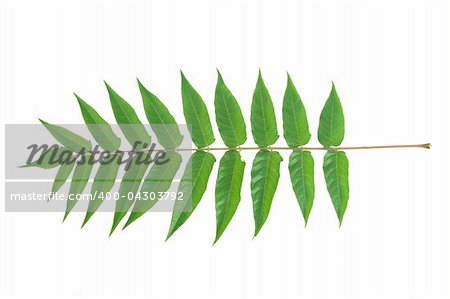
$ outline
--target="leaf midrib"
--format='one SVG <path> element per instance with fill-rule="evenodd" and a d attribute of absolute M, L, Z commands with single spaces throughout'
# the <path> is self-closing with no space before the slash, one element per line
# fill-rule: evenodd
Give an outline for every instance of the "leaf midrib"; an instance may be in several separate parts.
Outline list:
<path fill-rule="evenodd" d="M 153 103 L 153 101 L 149 99 L 151 96 L 145 92 L 147 94 L 148 100 L 147 102 L 149 102 L 153 109 L 156 113 L 157 117 L 159 118 L 161 123 L 164 127 L 169 136 L 170 140 L 171 138 L 172 144 L 175 148 L 177 143 L 176 141 L 169 132 L 167 125 L 164 120 L 159 111 L 158 107 L 156 107 Z M 167 110 L 166 108 L 167 113 L 171 113 Z M 164 109 L 163 106 L 161 110 Z"/>
<path fill-rule="evenodd" d="M 269 156 L 267 161 L 267 165 L 265 173 L 265 178 L 263 188 L 263 194 L 261 204 L 260 215 L 258 215 L 259 221 L 259 225 L 262 225 L 263 216 L 264 212 L 263 214 L 264 203 L 266 202 L 266 193 L 268 178 L 268 173 L 270 168 L 270 164 L 272 156 L 272 155 L 269 151 Z"/>
<path fill-rule="evenodd" d="M 156 190 L 161 186 L 163 182 L 166 182 L 163 178 L 171 169 L 170 165 L 169 167 L 166 167 L 161 174 L 162 178 L 161 176 L 159 180 L 158 180 L 156 185 L 154 189 L 155 190 Z M 154 202 L 144 213 L 151 209 L 157 202 L 158 201 L 148 201 L 150 202 Z M 147 179 L 144 179 L 143 184 L 141 188 L 141 192 L 145 185 L 145 180 Z M 173 179 L 172 177 L 172 179 L 171 182 Z M 165 192 L 163 191 L 162 191 L 161 192 Z M 157 191 L 159 192 L 161 191 Z"/>
<path fill-rule="evenodd" d="M 307 195 L 306 188 L 305 178 L 304 165 L 305 160 L 304 158 L 304 154 L 302 150 L 301 153 L 301 165 L 302 183 L 305 202 L 305 208 L 308 209 Z M 305 213 L 307 212 L 306 210 Z"/>
<path fill-rule="evenodd" d="M 268 130 L 266 122 L 265 114 L 266 112 L 264 108 L 264 104 L 262 92 L 262 86 L 260 86 L 260 88 L 258 91 L 258 97 L 260 98 L 260 102 L 262 111 L 261 116 L 262 114 L 263 128 L 264 126 L 265 144 L 267 145 L 271 145 L 269 144 L 268 135 Z"/>
<path fill-rule="evenodd" d="M 221 90 L 223 100 L 227 116 L 228 116 L 229 123 L 231 128 L 233 132 L 234 137 L 234 141 L 236 145 L 239 145 L 240 142 L 238 140 L 237 134 L 235 130 L 235 128 L 232 121 L 231 116 L 229 112 L 228 105 L 228 101 L 225 99 L 224 94 L 224 90 L 225 88 L 223 83 L 220 88 Z"/>
<path fill-rule="evenodd" d="M 205 147 L 207 142 L 206 140 L 206 136 L 204 132 L 204 129 L 202 125 L 200 125 L 200 118 L 197 111 L 197 107 L 194 102 L 192 98 L 190 90 L 189 90 L 185 87 L 184 86 L 185 92 L 186 92 L 194 112 L 195 116 L 195 117 L 197 120 L 197 127 L 201 128 L 200 129 L 203 141 L 202 143 L 206 144 L 204 145 Z"/>
<path fill-rule="evenodd" d="M 298 126 L 296 111 L 294 103 L 294 99 L 292 97 L 291 99 L 291 105 L 293 113 L 294 120 L 294 124 L 295 130 L 297 134 L 298 142 L 301 143 L 300 140 L 300 134 Z M 293 94 L 293 91 L 290 92 Z"/>
<path fill-rule="evenodd" d="M 197 175 L 194 180 L 192 186 L 192 190 L 194 190 L 194 186 L 195 186 L 197 182 L 199 177 L 200 177 L 200 174 L 207 157 L 205 155 L 202 159 L 202 162 L 197 173 Z M 185 213 L 189 213 L 187 212 L 183 211 L 179 213 L 176 221 L 174 224 L 174 228 L 176 224 L 177 226 L 181 216 Z M 193 205 L 193 191 L 191 194 L 191 201 Z M 184 211 L 185 206 L 184 204 L 183 209 Z M 186 203 L 187 205 L 187 200 Z M 193 212 L 193 209 L 192 210 Z"/>
<path fill-rule="evenodd" d="M 230 181 L 230 186 L 229 191 L 227 194 L 226 208 L 225 209 L 223 213 L 223 218 L 221 221 L 221 223 L 220 228 L 222 229 L 224 222 L 225 219 L 230 206 L 230 199 L 232 191 L 233 184 L 235 176 L 237 172 L 236 169 L 237 169 L 237 165 L 239 161 L 239 157 L 236 157 L 233 166 L 232 173 Z"/>
<path fill-rule="evenodd" d="M 342 201 L 340 189 L 340 181 L 339 177 L 338 162 L 338 153 L 335 153 L 335 170 L 337 182 L 338 198 L 339 202 L 338 206 L 339 212 L 338 210 L 339 220 L 341 219 L 341 205 Z"/>

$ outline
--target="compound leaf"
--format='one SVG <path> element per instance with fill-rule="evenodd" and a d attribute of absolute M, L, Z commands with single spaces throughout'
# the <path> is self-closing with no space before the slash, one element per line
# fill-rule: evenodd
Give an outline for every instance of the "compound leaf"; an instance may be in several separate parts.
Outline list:
<path fill-rule="evenodd" d="M 342 106 L 340 100 L 333 83 L 331 92 L 325 104 L 320 116 L 318 135 L 319 142 L 325 147 L 338 146 L 342 143 L 344 136 L 345 131 L 344 124 L 344 116 Z"/>
<path fill-rule="evenodd" d="M 284 137 L 289 147 L 298 147 L 304 145 L 308 143 L 311 137 L 308 124 L 305 108 L 297 91 L 288 73 L 288 79 L 286 88 L 284 96 L 282 112 L 283 117 L 283 121 Z"/>
<path fill-rule="evenodd" d="M 172 149 L 177 148 L 181 144 L 183 137 L 180 132 L 176 121 L 165 105 L 153 94 L 144 87 L 138 79 L 138 83 L 143 102 L 144 107 L 147 118 L 160 144 L 167 149 Z"/>
<path fill-rule="evenodd" d="M 215 91 L 215 111 L 216 119 L 220 134 L 225 144 L 229 147 L 234 148 L 243 144 L 247 140 L 246 127 L 242 113 L 238 103 L 233 95 L 225 84 L 219 70 L 218 73 L 218 79 Z"/>
<path fill-rule="evenodd" d="M 239 152 L 232 150 L 225 153 L 220 162 L 216 184 L 215 195 L 216 223 L 216 236 L 214 242 L 215 244 L 217 242 L 225 230 L 235 213 L 241 199 L 241 189 L 245 166 L 245 162 L 241 160 L 241 156 Z"/>
<path fill-rule="evenodd" d="M 289 166 L 290 176 L 293 188 L 305 221 L 305 227 L 308 221 L 309 215 L 313 205 L 315 189 L 314 184 L 314 161 L 310 151 L 304 151 L 296 150 L 291 153 L 289 160 Z"/>
<path fill-rule="evenodd" d="M 182 100 L 184 113 L 187 124 L 192 126 L 191 127 L 192 142 L 199 148 L 203 148 L 208 146 L 213 143 L 215 139 L 213 132 L 209 115 L 206 106 L 201 97 L 188 81 L 181 71 L 182 83 Z"/>
<path fill-rule="evenodd" d="M 200 201 L 207 187 L 208 182 L 213 166 L 216 160 L 213 154 L 202 151 L 196 151 L 191 157 L 187 165 L 178 189 L 178 194 L 182 194 L 182 198 L 177 197 L 173 210 L 173 212 L 169 230 L 166 240 L 170 238 L 173 233 L 190 217 Z"/>
<path fill-rule="evenodd" d="M 348 165 L 348 160 L 344 151 L 328 151 L 325 155 L 324 160 L 323 169 L 328 190 L 338 217 L 341 226 L 343 218 L 346 209 L 349 197 Z"/>
<path fill-rule="evenodd" d="M 266 220 L 269 214 L 272 202 L 277 186 L 280 174 L 280 166 L 282 159 L 279 153 L 274 151 L 261 150 L 257 153 L 253 162 L 251 173 L 251 189 L 255 226 L 255 231 L 254 236 L 257 236 L 259 232 Z"/>
<path fill-rule="evenodd" d="M 277 126 L 273 104 L 269 93 L 262 78 L 261 71 L 259 71 L 258 79 L 254 93 L 251 108 L 251 128 L 255 143 L 260 147 L 266 147 L 275 143 L 279 136 L 277 130 Z"/>

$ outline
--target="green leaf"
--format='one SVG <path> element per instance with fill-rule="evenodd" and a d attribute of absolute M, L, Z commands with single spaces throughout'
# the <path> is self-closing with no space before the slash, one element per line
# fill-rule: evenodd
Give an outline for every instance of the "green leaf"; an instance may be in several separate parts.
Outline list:
<path fill-rule="evenodd" d="M 143 86 L 138 79 L 138 83 L 143 102 L 144 107 L 147 118 L 152 127 L 153 131 L 154 131 L 159 143 L 166 149 L 172 149 L 176 148 L 181 144 L 183 137 L 180 132 L 177 123 L 165 105 L 154 95 Z"/>
<path fill-rule="evenodd" d="M 203 148 L 208 146 L 213 143 L 215 139 L 212 128 L 209 115 L 205 104 L 200 96 L 188 81 L 181 71 L 182 83 L 182 99 L 185 118 L 188 125 L 191 125 L 191 132 L 193 143 L 199 148 Z"/>
<path fill-rule="evenodd" d="M 146 153 L 142 153 L 142 157 L 135 155 L 132 160 L 128 169 L 125 173 L 122 179 L 119 189 L 118 194 L 119 194 L 118 199 L 116 202 L 115 211 L 112 227 L 110 232 L 110 236 L 111 235 L 124 217 L 134 202 L 136 194 L 139 189 L 139 187 L 149 165 L 148 163 L 138 163 L 143 161 L 150 156 Z"/>
<path fill-rule="evenodd" d="M 241 189 L 244 172 L 245 164 L 241 159 L 240 153 L 234 150 L 232 150 L 225 153 L 220 162 L 216 184 L 215 197 L 216 219 L 216 236 L 214 242 L 215 244 L 217 242 L 225 230 L 235 213 L 241 199 Z"/>
<path fill-rule="evenodd" d="M 151 138 L 139 119 L 135 111 L 128 102 L 127 102 L 121 97 L 105 82 L 109 95 L 112 108 L 117 122 L 121 128 L 124 135 L 130 144 L 133 145 L 137 142 L 143 143 L 135 148 L 138 150 L 147 147 L 142 144 L 147 144 L 147 146 L 151 144 Z"/>
<path fill-rule="evenodd" d="M 314 184 L 314 161 L 310 151 L 304 151 L 296 150 L 291 153 L 289 160 L 289 166 L 290 176 L 292 184 L 294 191 L 305 221 L 305 227 L 308 221 L 309 215 L 313 205 L 315 189 Z"/>
<path fill-rule="evenodd" d="M 325 156 L 324 159 L 323 169 L 328 190 L 338 217 L 341 226 L 343 218 L 346 209 L 349 197 L 348 165 L 348 160 L 344 151 L 328 151 Z"/>
<path fill-rule="evenodd" d="M 174 207 L 170 227 L 166 240 L 170 238 L 173 233 L 190 217 L 200 201 L 207 187 L 208 182 L 215 160 L 214 155 L 203 151 L 196 151 L 191 157 L 187 165 L 178 189 L 178 194 L 182 194 L 182 198 L 177 197 Z"/>
<path fill-rule="evenodd" d="M 61 126 L 54 125 L 46 122 L 40 119 L 39 119 L 41 123 L 45 126 L 53 137 L 63 145 L 75 153 L 86 152 L 90 151 L 92 147 L 91 142 Z"/>
<path fill-rule="evenodd" d="M 85 218 L 83 222 L 82 227 L 86 224 L 103 202 L 103 200 L 107 197 L 107 193 L 110 192 L 114 185 L 117 177 L 118 171 L 120 167 L 121 157 L 119 154 L 113 154 L 103 159 L 105 159 L 99 166 L 92 185 L 91 190 L 91 196 Z"/>
<path fill-rule="evenodd" d="M 343 111 L 340 100 L 333 83 L 331 92 L 320 115 L 320 119 L 318 133 L 318 138 L 320 143 L 325 147 L 338 146 L 342 143 L 344 136 L 345 129 L 344 128 L 344 116 Z"/>
<path fill-rule="evenodd" d="M 255 226 L 255 231 L 254 236 L 256 237 L 266 220 L 269 214 L 272 202 L 277 186 L 280 174 L 280 166 L 282 159 L 278 152 L 274 151 L 261 150 L 257 153 L 253 162 L 251 173 L 251 189 Z"/>
<path fill-rule="evenodd" d="M 224 142 L 229 147 L 234 148 L 244 144 L 247 138 L 246 131 L 246 127 L 242 113 L 237 101 L 225 84 L 219 71 L 218 71 L 218 79 L 215 91 L 215 111 L 216 119 L 220 134 Z"/>
<path fill-rule="evenodd" d="M 60 165 L 52 186 L 52 192 L 56 193 L 64 184 L 67 180 L 75 165 L 75 162 L 71 163 L 65 163 Z"/>
<path fill-rule="evenodd" d="M 302 146 L 308 143 L 311 137 L 308 124 L 305 108 L 297 91 L 288 73 L 288 79 L 286 88 L 284 96 L 282 112 L 283 117 L 283 121 L 284 137 L 289 147 L 297 147 Z"/>
<path fill-rule="evenodd" d="M 252 133 L 256 144 L 260 147 L 266 147 L 275 143 L 279 136 L 277 130 L 277 126 L 273 104 L 269 93 L 262 78 L 261 71 L 259 71 L 258 79 L 254 93 L 251 108 L 251 123 Z"/>
<path fill-rule="evenodd" d="M 149 195 L 147 199 L 141 198 L 141 200 L 137 200 L 129 217 L 124 227 L 124 229 L 152 208 L 158 201 L 158 194 L 161 192 L 165 192 L 169 189 L 182 161 L 181 156 L 175 152 L 166 152 L 166 158 L 168 162 L 163 164 L 156 164 L 152 167 L 144 180 L 141 190 L 141 194 L 147 194 Z M 151 198 L 151 194 L 155 194 L 156 198 Z"/>
<path fill-rule="evenodd" d="M 118 149 L 122 141 L 116 135 L 113 131 L 110 125 L 99 115 L 97 111 L 78 96 L 79 95 L 74 94 L 76 97 L 79 104 L 82 115 L 87 126 L 89 130 L 94 138 L 102 148 L 108 151 L 112 152 Z"/>
<path fill-rule="evenodd" d="M 67 217 L 77 202 L 76 195 L 82 194 L 89 180 L 90 175 L 92 170 L 93 164 L 88 162 L 91 156 L 89 154 L 82 157 L 77 163 L 75 167 L 74 174 L 73 174 L 69 191 L 69 195 L 67 201 L 66 211 L 63 220 L 64 221 Z"/>

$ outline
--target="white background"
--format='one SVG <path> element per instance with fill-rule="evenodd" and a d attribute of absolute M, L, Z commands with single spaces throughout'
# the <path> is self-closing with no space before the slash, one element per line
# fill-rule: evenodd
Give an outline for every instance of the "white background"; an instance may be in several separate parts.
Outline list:
<path fill-rule="evenodd" d="M 281 104 L 288 70 L 291 74 L 306 107 L 313 137 L 309 145 L 318 145 L 316 134 L 320 112 L 334 80 L 344 108 L 346 119 L 346 134 L 343 145 L 401 144 L 433 142 L 433 150 L 412 149 L 347 152 L 350 163 L 350 201 L 341 229 L 325 187 L 321 168 L 323 152 L 315 152 L 316 194 L 314 206 L 306 230 L 290 183 L 287 168 L 288 152 L 283 152 L 282 174 L 269 217 L 259 236 L 252 240 L 253 220 L 249 181 L 250 166 L 255 152 L 242 154 L 247 164 L 240 207 L 219 243 L 212 247 L 215 230 L 214 191 L 217 162 L 204 198 L 192 216 L 168 242 L 164 242 L 170 219 L 170 213 L 150 213 L 124 231 L 107 238 L 113 215 L 99 214 L 81 231 L 82 214 L 74 214 L 62 225 L 62 214 L 1 213 L 1 242 L 2 298 L 345 298 L 450 298 L 450 260 L 449 147 L 450 13 L 448 1 L 429 0 L 265 1 L 219 0 L 125 1 L 41 1 L 3 0 L 0 6 L 0 94 L 2 123 L 37 123 L 38 117 L 54 123 L 80 123 L 82 118 L 73 95 L 74 90 L 110 121 L 114 120 L 102 80 L 106 80 L 135 107 L 142 121 L 145 117 L 135 78 L 139 79 L 165 102 L 179 123 L 185 122 L 181 108 L 179 68 L 203 96 L 210 112 L 218 146 L 222 145 L 213 114 L 213 97 L 217 66 L 241 105 L 248 128 L 248 146 L 253 145 L 249 126 L 251 98 L 259 66 L 274 101 L 281 137 Z M 285 145 L 280 137 L 276 145 Z"/>

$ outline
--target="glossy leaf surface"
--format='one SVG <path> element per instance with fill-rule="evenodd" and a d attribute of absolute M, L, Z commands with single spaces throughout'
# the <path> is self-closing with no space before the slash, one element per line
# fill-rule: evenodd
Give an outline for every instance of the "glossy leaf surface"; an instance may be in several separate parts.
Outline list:
<path fill-rule="evenodd" d="M 289 168 L 290 176 L 293 188 L 299 205 L 303 216 L 305 221 L 305 227 L 308 221 L 309 215 L 313 205 L 315 189 L 314 182 L 314 161 L 310 151 L 304 151 L 296 150 L 291 153 L 289 160 Z"/>
<path fill-rule="evenodd" d="M 213 154 L 202 151 L 196 151 L 191 157 L 187 165 L 178 189 L 178 194 L 182 194 L 182 199 L 178 198 L 175 202 L 168 234 L 166 240 L 182 225 L 184 224 L 194 211 L 201 199 L 207 187 L 208 182 L 213 166 L 216 160 Z"/>
<path fill-rule="evenodd" d="M 133 146 L 136 142 L 140 144 L 135 148 L 139 150 L 145 148 L 144 144 L 151 145 L 151 138 L 140 120 L 132 106 L 119 95 L 105 82 L 109 95 L 112 108 L 115 118 L 128 142 Z"/>
<path fill-rule="evenodd" d="M 243 144 L 247 140 L 246 127 L 242 113 L 238 103 L 229 89 L 227 88 L 219 71 L 218 72 L 218 79 L 215 91 L 215 111 L 216 119 L 220 134 L 225 144 L 229 147 L 234 148 Z"/>
<path fill-rule="evenodd" d="M 297 91 L 289 75 L 288 76 L 288 80 L 284 96 L 283 103 L 282 113 L 283 117 L 283 123 L 284 137 L 289 147 L 297 147 L 302 146 L 308 143 L 311 137 L 308 124 L 305 108 Z"/>
<path fill-rule="evenodd" d="M 226 152 L 220 161 L 216 184 L 215 195 L 216 223 L 216 235 L 214 243 L 218 241 L 221 236 L 230 222 L 236 211 L 241 199 L 241 191 L 243 176 L 244 174 L 245 162 L 241 160 L 240 152 L 232 150 Z"/>
<path fill-rule="evenodd" d="M 255 143 L 260 147 L 266 147 L 275 143 L 279 137 L 273 104 L 269 93 L 264 83 L 261 73 L 259 71 L 258 79 L 254 93 L 251 108 L 251 128 Z"/>
<path fill-rule="evenodd" d="M 182 98 L 184 114 L 187 124 L 191 126 L 191 134 L 193 143 L 199 148 L 203 148 L 208 146 L 213 143 L 215 139 L 214 136 L 208 111 L 206 106 L 201 97 L 188 81 L 181 71 L 182 83 Z"/>
<path fill-rule="evenodd" d="M 329 193 L 337 215 L 339 220 L 339 223 L 342 224 L 343 217 L 346 210 L 349 197 L 349 189 L 348 170 L 349 164 L 345 152 L 341 151 L 328 151 L 325 155 L 324 160 L 323 169 L 327 186 L 327 189 Z"/>
<path fill-rule="evenodd" d="M 325 147 L 338 146 L 342 143 L 344 136 L 345 131 L 344 124 L 344 116 L 342 106 L 340 100 L 333 83 L 331 92 L 325 104 L 320 116 L 318 135 L 319 142 Z"/>
<path fill-rule="evenodd" d="M 282 159 L 279 153 L 274 151 L 261 150 L 257 153 L 252 165 L 251 176 L 251 190 L 253 205 L 255 228 L 254 236 L 257 236 L 260 230 L 266 221 L 268 217 L 271 207 L 273 198 L 277 187 L 280 174 L 280 166 Z"/>
<path fill-rule="evenodd" d="M 145 112 L 148 120 L 160 144 L 167 149 L 172 149 L 176 148 L 181 144 L 183 137 L 180 132 L 178 125 L 174 118 L 165 105 L 153 94 L 144 87 L 138 79 L 138 83 L 143 102 Z"/>

